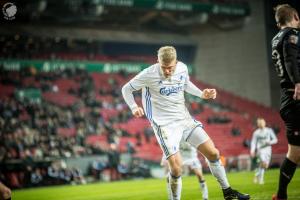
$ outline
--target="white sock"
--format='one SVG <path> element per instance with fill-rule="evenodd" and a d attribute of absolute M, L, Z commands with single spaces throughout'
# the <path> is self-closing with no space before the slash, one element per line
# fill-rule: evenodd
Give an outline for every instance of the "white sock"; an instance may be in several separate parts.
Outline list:
<path fill-rule="evenodd" d="M 258 177 L 259 177 L 260 171 L 259 169 L 261 168 L 256 168 L 255 171 L 255 176 Z"/>
<path fill-rule="evenodd" d="M 208 189 L 205 181 L 200 181 L 200 186 L 202 193 L 202 198 L 204 199 L 208 199 Z"/>
<path fill-rule="evenodd" d="M 215 160 L 217 161 L 208 161 L 209 169 L 210 167 L 211 172 L 215 178 L 216 178 L 220 185 L 222 189 L 226 189 L 230 187 L 226 174 L 224 166 L 221 164 L 220 160 Z"/>
<path fill-rule="evenodd" d="M 260 167 L 259 170 L 260 171 L 259 174 L 259 181 L 258 179 L 259 183 L 263 184 L 261 183 L 264 183 L 264 175 L 265 169 Z"/>
<path fill-rule="evenodd" d="M 182 182 L 181 176 L 177 177 L 175 177 L 170 174 L 169 175 L 169 183 L 171 190 L 172 196 L 171 194 L 172 200 L 180 200 L 181 198 Z"/>

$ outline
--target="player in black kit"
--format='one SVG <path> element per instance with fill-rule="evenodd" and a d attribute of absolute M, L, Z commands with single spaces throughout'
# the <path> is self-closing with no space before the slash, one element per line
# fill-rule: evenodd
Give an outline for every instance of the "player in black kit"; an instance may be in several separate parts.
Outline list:
<path fill-rule="evenodd" d="M 275 9 L 275 18 L 280 31 L 272 40 L 272 59 L 278 75 L 280 79 L 281 93 L 281 99 L 280 114 L 285 124 L 288 143 L 288 149 L 287 156 L 281 165 L 280 172 L 278 190 L 276 195 L 273 195 L 273 200 L 283 200 L 287 199 L 287 188 L 290 181 L 291 181 L 297 166 L 300 162 L 300 29 L 300 22 L 298 13 L 294 8 L 287 4 L 277 5 Z"/>

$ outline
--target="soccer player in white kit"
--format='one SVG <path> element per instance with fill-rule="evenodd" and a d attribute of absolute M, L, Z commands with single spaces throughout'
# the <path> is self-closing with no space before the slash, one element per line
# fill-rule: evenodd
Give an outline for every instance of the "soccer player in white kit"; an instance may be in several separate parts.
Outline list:
<path fill-rule="evenodd" d="M 258 118 L 257 121 L 257 127 L 258 127 L 254 132 L 252 136 L 251 144 L 251 148 L 250 153 L 252 158 L 253 157 L 257 156 L 259 161 L 259 166 L 255 173 L 254 182 L 260 184 L 264 184 L 264 173 L 265 171 L 268 167 L 271 159 L 272 149 L 271 145 L 273 145 L 277 143 L 277 138 L 274 132 L 271 128 L 266 127 L 266 123 L 264 119 L 262 118 Z"/>
<path fill-rule="evenodd" d="M 200 123 L 191 117 L 185 105 L 184 91 L 204 99 L 216 99 L 216 89 L 205 89 L 202 91 L 198 88 L 190 81 L 187 66 L 183 63 L 177 60 L 177 54 L 175 48 L 171 46 L 163 46 L 158 51 L 158 63 L 152 65 L 138 74 L 122 87 L 122 93 L 125 100 L 135 117 L 141 117 L 145 114 L 154 130 L 158 142 L 168 162 L 170 168 L 169 181 L 173 200 L 180 200 L 181 196 L 182 184 L 181 176 L 182 170 L 182 165 L 181 156 L 179 152 L 179 144 L 184 134 L 186 136 L 183 139 L 192 145 L 208 159 L 209 166 L 213 175 L 215 176 L 223 190 L 224 199 L 228 200 L 233 199 L 250 199 L 250 195 L 240 193 L 230 187 L 227 179 L 225 170 L 219 159 L 219 151 L 215 148 L 214 144 L 202 127 Z M 142 100 L 143 108 L 136 104 L 134 99 L 133 92 L 142 89 Z"/>

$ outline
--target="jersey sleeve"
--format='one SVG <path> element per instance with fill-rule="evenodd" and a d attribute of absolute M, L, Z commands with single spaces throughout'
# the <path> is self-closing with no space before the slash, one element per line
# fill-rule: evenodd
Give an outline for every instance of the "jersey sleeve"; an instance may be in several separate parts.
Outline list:
<path fill-rule="evenodd" d="M 298 31 L 292 31 L 291 33 L 287 35 L 283 42 L 283 50 L 285 66 L 287 71 L 290 78 L 293 82 L 294 84 L 299 83 L 300 83 L 300 63 L 297 59 L 298 56 L 300 52 L 300 32 Z"/>
<path fill-rule="evenodd" d="M 256 131 L 255 131 L 252 136 L 251 143 L 250 152 L 251 154 L 255 153 L 256 148 L 257 144 L 257 136 Z"/>
<path fill-rule="evenodd" d="M 138 74 L 128 82 L 122 87 L 122 94 L 125 101 L 131 110 L 139 106 L 135 103 L 133 92 L 141 89 L 147 85 L 147 78 L 148 78 L 146 69 L 144 70 Z"/>
<path fill-rule="evenodd" d="M 185 86 L 185 90 L 186 92 L 195 96 L 197 96 L 201 98 L 202 94 L 203 94 L 202 90 L 201 90 L 195 85 L 190 81 L 189 72 L 188 74 L 188 69 L 186 66 L 186 73 Z"/>
<path fill-rule="evenodd" d="M 278 140 L 273 130 L 273 129 L 270 128 L 269 130 L 270 132 L 270 145 L 273 145 L 277 143 L 278 141 Z"/>
<path fill-rule="evenodd" d="M 132 87 L 132 89 L 136 90 L 136 91 L 141 89 L 145 87 L 147 85 L 149 77 L 148 70 L 149 72 L 149 69 L 145 69 L 142 71 L 133 78 L 128 82 L 131 87 Z"/>

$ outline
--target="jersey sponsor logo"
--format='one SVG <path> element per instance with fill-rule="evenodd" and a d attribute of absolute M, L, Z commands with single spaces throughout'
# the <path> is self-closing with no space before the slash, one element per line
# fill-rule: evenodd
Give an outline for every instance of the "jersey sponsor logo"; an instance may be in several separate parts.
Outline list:
<path fill-rule="evenodd" d="M 164 87 L 160 89 L 160 93 L 161 95 L 165 95 L 168 96 L 172 94 L 177 93 L 183 90 L 183 86 L 181 85 L 177 85 L 179 86 Z"/>

